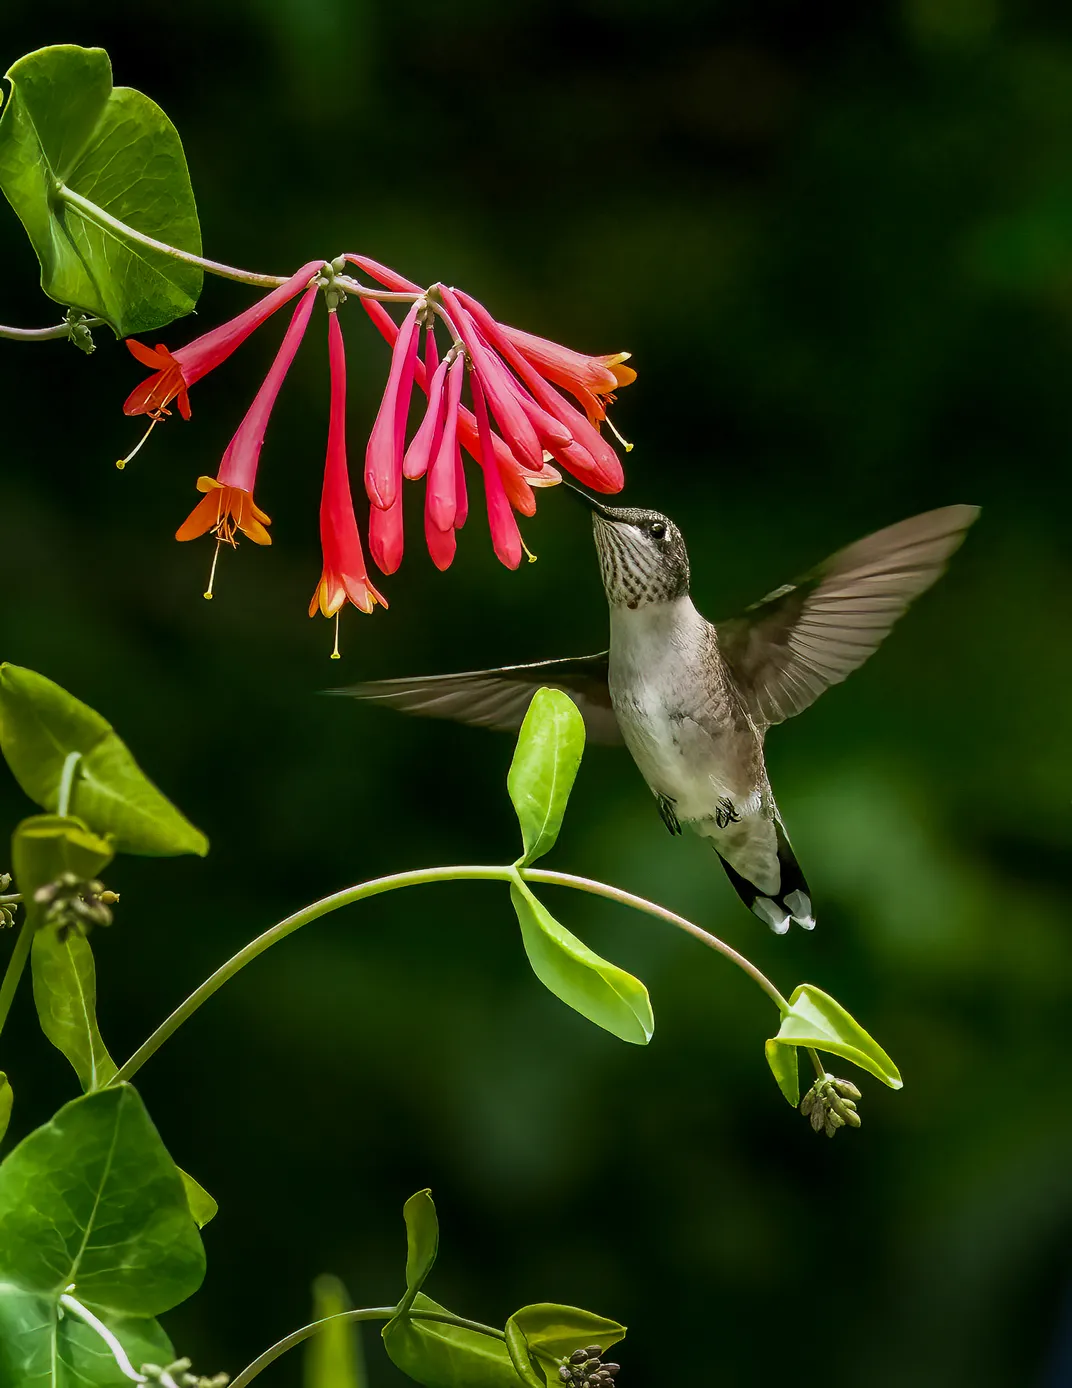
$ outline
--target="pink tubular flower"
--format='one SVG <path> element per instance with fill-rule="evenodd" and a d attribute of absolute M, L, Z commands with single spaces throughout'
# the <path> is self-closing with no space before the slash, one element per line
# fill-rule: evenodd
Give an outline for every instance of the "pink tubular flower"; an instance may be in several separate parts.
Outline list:
<path fill-rule="evenodd" d="M 501 562 L 511 569 L 516 569 L 521 561 L 522 543 L 514 514 L 505 493 L 491 443 L 491 431 L 487 408 L 480 380 L 474 375 L 472 382 L 474 409 L 478 425 L 488 517 L 494 551 Z"/>
<path fill-rule="evenodd" d="M 320 512 L 320 532 L 323 556 L 322 574 L 309 606 L 309 615 L 314 616 L 318 609 L 326 617 L 336 616 L 347 600 L 365 614 L 372 612 L 376 602 L 386 607 L 387 602 L 368 580 L 350 489 L 345 440 L 346 376 L 344 345 L 337 312 L 329 314 L 329 359 L 331 392 L 327 449 Z M 333 656 L 338 654 L 338 636 Z"/>
<path fill-rule="evenodd" d="M 220 543 L 236 544 L 235 531 L 240 530 L 257 543 L 271 544 L 266 527 L 270 519 L 253 504 L 253 490 L 267 423 L 279 392 L 308 324 L 318 291 L 315 285 L 305 291 L 296 308 L 276 357 L 259 391 L 227 448 L 215 480 L 206 477 L 199 480 L 198 489 L 207 493 L 176 533 L 177 540 L 190 540 L 212 530 Z"/>
<path fill-rule="evenodd" d="M 367 447 L 365 478 L 369 497 L 378 508 L 385 510 L 394 505 L 402 480 L 405 433 L 417 359 L 420 301 L 413 304 L 405 318 L 395 341 L 388 381 Z"/>
<path fill-rule="evenodd" d="M 263 323 L 283 305 L 307 287 L 312 277 L 322 267 L 323 261 L 313 261 L 302 267 L 284 284 L 278 287 L 241 314 L 194 340 L 173 354 L 160 344 L 153 350 L 133 339 L 126 339 L 127 348 L 143 364 L 154 368 L 154 373 L 131 392 L 122 408 L 129 417 L 145 413 L 157 419 L 167 413 L 167 406 L 177 397 L 182 418 L 189 419 L 190 410 L 187 392 L 192 385 L 225 360 Z"/>

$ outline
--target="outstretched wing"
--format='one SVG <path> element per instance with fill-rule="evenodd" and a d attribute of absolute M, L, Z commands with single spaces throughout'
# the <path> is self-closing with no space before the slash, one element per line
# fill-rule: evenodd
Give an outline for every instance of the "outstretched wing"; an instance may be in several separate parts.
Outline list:
<path fill-rule="evenodd" d="M 807 708 L 826 688 L 845 679 L 871 655 L 909 603 L 935 581 L 979 514 L 977 506 L 955 505 L 921 514 L 871 535 L 838 552 L 805 577 L 770 594 L 741 617 L 717 626 L 720 651 L 735 677 L 753 717 L 765 724 L 777 723 Z"/>
<path fill-rule="evenodd" d="M 622 740 L 611 702 L 608 685 L 608 654 L 604 652 L 593 656 L 561 659 L 459 674 L 374 681 L 329 691 L 334 694 L 347 695 L 422 716 L 443 718 L 504 731 L 515 731 L 520 727 L 533 694 L 542 686 L 562 690 L 575 701 L 583 716 L 589 741 L 611 744 Z"/>

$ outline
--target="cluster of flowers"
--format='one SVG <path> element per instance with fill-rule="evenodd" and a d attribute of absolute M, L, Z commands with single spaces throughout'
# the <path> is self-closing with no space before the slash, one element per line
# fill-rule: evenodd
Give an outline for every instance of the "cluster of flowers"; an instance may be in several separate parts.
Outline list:
<path fill-rule="evenodd" d="M 176 533 L 182 541 L 212 532 L 218 541 L 206 597 L 210 595 L 221 543 L 235 545 L 239 532 L 257 544 L 270 545 L 269 518 L 254 500 L 254 486 L 268 419 L 322 290 L 328 302 L 330 409 L 320 520 L 324 568 L 308 611 L 335 617 L 347 601 L 366 614 L 385 601 L 368 577 L 352 498 L 345 442 L 346 376 L 344 344 L 336 307 L 354 293 L 393 351 L 387 385 L 367 446 L 364 479 L 369 502 L 368 549 L 383 574 L 395 572 L 403 556 L 403 482 L 425 478 L 424 532 L 430 556 L 441 571 L 450 565 L 468 509 L 463 449 L 480 467 L 494 552 L 505 565 L 516 569 L 524 550 L 515 515 L 535 513 L 534 488 L 562 481 L 557 465 L 594 490 L 611 494 L 624 485 L 620 460 L 599 431 L 615 391 L 636 378 L 625 353 L 593 358 L 499 323 L 471 296 L 439 283 L 425 290 L 366 257 L 347 255 L 329 264 L 312 261 L 242 314 L 174 352 L 128 339 L 129 350 L 154 373 L 131 393 L 123 408 L 127 415 L 145 414 L 152 420 L 140 445 L 176 402 L 181 417 L 190 419 L 189 388 L 225 360 L 282 305 L 298 299 L 282 343 L 260 390 L 226 450 L 216 477 L 199 477 L 196 487 L 205 495 Z M 427 398 L 422 420 L 406 444 L 414 386 Z M 383 289 L 376 289 L 342 273 L 349 262 Z M 399 325 L 380 300 L 409 305 Z M 441 357 L 436 324 L 451 340 Z M 462 403 L 468 383 L 470 407 Z"/>

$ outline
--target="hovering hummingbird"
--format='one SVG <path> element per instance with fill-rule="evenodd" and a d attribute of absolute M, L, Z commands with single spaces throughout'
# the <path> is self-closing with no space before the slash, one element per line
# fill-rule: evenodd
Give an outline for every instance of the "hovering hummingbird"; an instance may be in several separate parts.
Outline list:
<path fill-rule="evenodd" d="M 954 505 L 924 513 L 877 532 L 842 550 L 797 581 L 778 588 L 734 619 L 714 625 L 690 601 L 690 562 L 680 530 L 657 511 L 607 507 L 580 492 L 593 513 L 594 536 L 610 615 L 609 650 L 597 654 L 458 674 L 368 682 L 337 691 L 413 713 L 505 730 L 518 730 L 534 692 L 541 687 L 560 688 L 578 704 L 590 741 L 625 744 L 657 801 L 662 820 L 673 835 L 687 827 L 711 842 L 741 900 L 775 932 L 783 935 L 792 920 L 809 931 L 814 925 L 810 890 L 789 842 L 767 776 L 763 752 L 766 729 L 804 710 L 828 687 L 843 680 L 872 654 L 909 603 L 935 581 L 979 514 L 977 506 Z"/>

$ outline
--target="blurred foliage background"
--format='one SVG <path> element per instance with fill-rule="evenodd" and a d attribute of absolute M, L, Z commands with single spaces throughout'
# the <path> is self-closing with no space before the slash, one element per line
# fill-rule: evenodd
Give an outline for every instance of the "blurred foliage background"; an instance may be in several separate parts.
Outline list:
<path fill-rule="evenodd" d="M 461 283 L 506 320 L 596 353 L 630 348 L 641 374 L 615 413 L 631 438 L 626 501 L 663 508 L 684 524 L 701 609 L 726 616 L 845 542 L 913 512 L 957 500 L 982 503 L 984 515 L 952 569 L 861 673 L 769 739 L 772 780 L 817 901 L 820 929 L 776 940 L 743 911 L 703 843 L 669 838 L 626 755 L 591 750 L 553 861 L 662 900 L 741 946 L 786 989 L 806 978 L 832 990 L 894 1055 L 907 1081 L 900 1095 L 867 1081 L 861 1133 L 819 1140 L 777 1094 L 761 1051 L 776 1019 L 757 989 L 691 941 L 600 902 L 548 898 L 569 926 L 649 982 L 659 1026 L 646 1051 L 597 1032 L 544 993 L 528 972 L 504 889 L 460 884 L 383 898 L 309 928 L 245 972 L 145 1068 L 138 1083 L 174 1155 L 219 1198 L 204 1292 L 166 1319 L 176 1344 L 207 1372 L 238 1367 L 307 1314 L 314 1275 L 337 1272 L 360 1304 L 390 1301 L 401 1289 L 404 1197 L 432 1185 L 445 1237 L 431 1292 L 462 1313 L 500 1322 L 517 1304 L 551 1297 L 628 1321 L 627 1382 L 914 1386 L 1070 1384 L 1072 1099 L 1065 1047 L 1072 966 L 1067 894 L 1070 796 L 1068 462 L 1072 360 L 1072 14 L 1055 0 L 905 0 L 895 4 L 722 0 L 456 0 L 131 3 L 7 0 L 3 63 L 50 42 L 105 45 L 117 78 L 160 101 L 184 137 L 209 255 L 274 273 L 353 248 L 417 278 Z M 96 936 L 104 1033 L 120 1057 L 242 942 L 311 897 L 393 868 L 513 857 L 517 833 L 503 788 L 510 740 L 315 697 L 320 688 L 365 677 L 465 668 L 600 649 L 607 621 L 585 515 L 565 493 L 544 493 L 525 537 L 540 559 L 513 575 L 496 564 L 478 514 L 445 577 L 421 553 L 418 513 L 388 613 L 344 616 L 342 662 L 329 662 L 330 625 L 304 616 L 320 568 L 316 519 L 328 391 L 322 334 L 311 333 L 270 426 L 258 489 L 276 544 L 223 555 L 214 603 L 201 601 L 212 546 L 171 542 L 270 362 L 280 322 L 197 389 L 193 423 L 171 422 L 122 475 L 111 464 L 137 436 L 119 406 L 142 370 L 102 332 L 91 360 L 62 345 L 3 344 L 3 657 L 41 670 L 107 713 L 151 773 L 214 841 L 207 862 L 121 860 L 108 881 L 124 896 L 116 926 Z M 65 1063 L 37 1033 L 25 990 L 7 1035 L 19 1137 L 75 1092 Z M 20 227 L 0 216 L 0 320 L 26 325 L 54 322 Z M 348 309 L 353 459 L 359 460 L 388 364 L 384 347 L 356 305 Z M 247 305 L 249 290 L 212 280 L 201 299 L 201 330 Z M 7 778 L 0 793 L 9 823 L 27 808 Z M 198 331 L 193 319 L 158 334 L 174 346 Z M 272 1369 L 272 1382 L 298 1382 L 295 1359 Z M 375 1383 L 401 1381 L 377 1354 Z"/>

